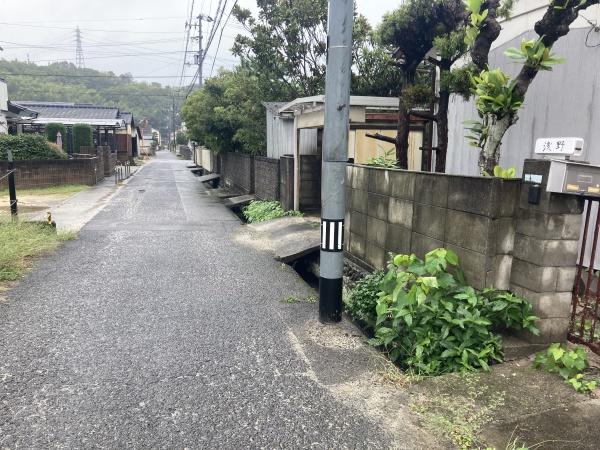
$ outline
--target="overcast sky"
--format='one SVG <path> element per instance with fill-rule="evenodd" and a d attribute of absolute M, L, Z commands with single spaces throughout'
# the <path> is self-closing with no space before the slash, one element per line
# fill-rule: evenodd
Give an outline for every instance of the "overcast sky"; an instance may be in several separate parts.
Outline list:
<path fill-rule="evenodd" d="M 80 26 L 86 67 L 118 73 L 130 73 L 140 80 L 155 81 L 176 86 L 180 85 L 185 46 L 185 23 L 193 0 L 30 0 L 24 1 L 0 0 L 0 46 L 4 48 L 0 55 L 4 59 L 29 60 L 38 64 L 46 64 L 57 61 L 75 61 L 75 27 Z M 219 67 L 232 67 L 236 61 L 230 52 L 234 36 L 243 31 L 232 17 L 225 29 L 220 47 L 217 53 L 218 33 L 207 53 L 204 71 L 205 77 L 217 71 Z M 367 16 L 372 24 L 377 24 L 384 13 L 395 7 L 401 1 L 389 0 L 357 0 L 359 12 Z M 195 0 L 194 14 L 202 13 L 214 16 L 220 0 Z M 255 10 L 255 0 L 239 0 L 239 5 Z M 184 72 L 188 82 L 195 72 L 195 67 L 186 66 Z M 235 0 L 227 0 L 226 14 L 230 9 Z M 210 24 L 205 24 L 205 31 L 208 32 Z M 190 41 L 190 48 L 198 45 Z M 194 59 L 189 53 L 188 62 Z"/>

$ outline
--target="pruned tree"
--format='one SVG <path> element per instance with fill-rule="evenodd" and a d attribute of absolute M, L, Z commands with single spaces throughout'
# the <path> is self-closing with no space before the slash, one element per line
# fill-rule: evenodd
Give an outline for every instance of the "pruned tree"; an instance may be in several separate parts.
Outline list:
<path fill-rule="evenodd" d="M 394 11 L 385 15 L 379 30 L 380 39 L 383 44 L 393 48 L 398 67 L 402 75 L 402 85 L 399 97 L 399 110 L 398 131 L 395 143 L 398 163 L 401 168 L 408 168 L 408 148 L 411 114 L 437 123 L 438 141 L 436 171 L 444 171 L 448 136 L 447 116 L 449 99 L 455 82 L 451 79 L 450 70 L 452 66 L 466 51 L 463 34 L 464 30 L 465 10 L 460 0 L 409 0 Z M 430 84 L 424 85 L 418 79 L 418 69 L 425 61 L 437 67 L 441 75 L 441 80 L 438 100 L 438 108 L 435 114 L 414 110 L 417 106 L 428 103 L 432 94 Z"/>
<path fill-rule="evenodd" d="M 499 163 L 501 152 L 501 142 L 508 129 L 518 121 L 518 110 L 522 107 L 528 89 L 539 71 L 549 70 L 563 60 L 553 55 L 551 48 L 564 35 L 568 34 L 570 25 L 577 19 L 579 12 L 593 5 L 599 4 L 600 0 L 551 0 L 542 18 L 533 26 L 538 38 L 531 40 L 524 40 L 519 48 L 508 49 L 506 55 L 522 65 L 517 76 L 513 80 L 499 69 L 491 69 L 487 68 L 489 51 L 500 30 L 498 19 L 506 5 L 497 0 L 491 0 L 481 3 L 477 0 L 470 0 L 469 5 L 470 17 L 483 17 L 482 20 L 471 21 L 472 25 L 473 46 L 471 52 L 471 59 L 480 72 L 473 77 L 473 91 L 476 97 L 476 105 L 480 118 L 469 127 L 471 134 L 468 138 L 473 145 L 480 148 L 479 168 L 482 173 L 490 174 Z"/>
<path fill-rule="evenodd" d="M 236 5 L 231 13 L 246 29 L 248 35 L 237 35 L 232 50 L 233 54 L 240 57 L 244 66 L 258 75 L 261 88 L 265 93 L 272 92 L 266 100 L 278 98 L 288 99 L 301 96 L 312 95 L 323 90 L 325 77 L 325 61 L 327 37 L 327 0 L 258 0 L 257 4 L 259 13 L 255 18 L 250 11 Z"/>

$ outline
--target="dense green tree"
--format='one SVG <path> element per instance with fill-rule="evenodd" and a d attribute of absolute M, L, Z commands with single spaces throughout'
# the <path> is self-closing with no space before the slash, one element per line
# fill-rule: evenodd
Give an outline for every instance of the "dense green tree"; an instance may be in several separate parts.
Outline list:
<path fill-rule="evenodd" d="M 193 93 L 187 100 L 183 107 L 182 112 L 191 139 L 216 151 L 241 151 L 252 154 L 264 154 L 266 148 L 265 135 L 266 126 L 265 119 L 265 110 L 261 103 L 261 93 L 258 87 L 258 81 L 256 76 L 245 68 L 239 67 L 232 71 L 223 71 L 217 76 L 206 81 L 204 88 Z"/>
<path fill-rule="evenodd" d="M 63 150 L 67 148 L 67 140 L 66 127 L 61 123 L 48 123 L 44 129 L 44 133 L 48 141 L 53 143 L 57 143 L 57 136 L 59 132 L 61 133 L 62 145 Z"/>
<path fill-rule="evenodd" d="M 73 153 L 80 153 L 81 147 L 91 147 L 93 144 L 93 132 L 91 126 L 87 124 L 73 124 Z"/>
<path fill-rule="evenodd" d="M 232 50 L 241 60 L 241 65 L 232 71 L 224 71 L 206 83 L 205 88 L 190 95 L 183 108 L 183 116 L 192 139 L 217 151 L 241 151 L 253 154 L 263 154 L 266 148 L 266 127 L 263 101 L 290 101 L 298 97 L 324 94 L 326 55 L 327 0 L 258 0 L 259 15 L 254 18 L 250 11 L 236 6 L 232 13 L 244 26 L 249 34 L 237 37 Z M 364 17 L 355 15 L 354 36 L 352 90 L 353 95 L 396 95 L 399 84 L 399 77 L 393 59 L 377 43 L 372 29 Z"/>
<path fill-rule="evenodd" d="M 188 144 L 189 139 L 187 133 L 182 131 L 178 131 L 176 134 L 176 144 L 179 145 L 184 145 Z"/>

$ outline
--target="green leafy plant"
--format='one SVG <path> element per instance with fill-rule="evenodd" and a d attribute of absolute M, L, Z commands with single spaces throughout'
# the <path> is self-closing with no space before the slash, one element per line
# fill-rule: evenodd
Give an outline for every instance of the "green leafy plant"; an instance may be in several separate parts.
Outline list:
<path fill-rule="evenodd" d="M 523 103 L 523 98 L 515 92 L 515 83 L 500 69 L 484 70 L 478 75 L 472 76 L 473 92 L 477 97 L 476 102 L 477 110 L 482 114 L 492 114 L 499 117 L 506 114 L 515 112 L 519 110 Z"/>
<path fill-rule="evenodd" d="M 521 44 L 519 49 L 513 47 L 506 50 L 505 55 L 514 60 L 528 67 L 538 70 L 550 71 L 554 65 L 565 63 L 565 59 L 558 57 L 551 53 L 551 49 L 545 46 L 541 37 L 537 39 L 527 40 L 522 40 Z"/>
<path fill-rule="evenodd" d="M 495 166 L 493 172 L 493 177 L 505 179 L 512 179 L 516 178 L 516 168 L 512 167 L 507 168 L 505 169 L 500 166 Z M 489 173 L 484 171 L 483 174 L 486 177 L 492 177 Z"/>
<path fill-rule="evenodd" d="M 389 157 L 395 156 L 395 149 L 391 148 L 384 153 L 384 155 L 379 156 L 371 158 L 366 162 L 366 165 L 370 166 L 388 168 L 393 168 L 397 166 L 397 161 Z"/>
<path fill-rule="evenodd" d="M 249 223 L 253 223 L 265 221 L 288 216 L 303 216 L 299 211 L 284 211 L 280 202 L 276 201 L 252 201 L 243 211 L 243 215 Z"/>
<path fill-rule="evenodd" d="M 466 0 L 464 3 L 466 9 L 469 14 L 469 20 L 466 27 L 464 39 L 465 45 L 472 46 L 480 32 L 480 29 L 488 15 L 488 9 L 481 11 L 482 1 L 480 0 Z"/>
<path fill-rule="evenodd" d="M 358 281 L 356 283 L 345 299 L 345 310 L 350 316 L 362 323 L 367 327 L 372 329 L 375 325 L 377 320 L 377 316 L 376 307 L 378 298 L 378 294 L 381 290 L 381 284 L 385 276 L 385 272 L 380 270 L 367 275 Z"/>
<path fill-rule="evenodd" d="M 56 143 L 58 131 L 61 133 L 62 141 L 62 145 L 63 149 L 66 149 L 67 136 L 66 135 L 66 127 L 61 123 L 49 123 L 45 126 L 44 131 L 46 138 L 49 142 Z"/>
<path fill-rule="evenodd" d="M 552 343 L 546 351 L 537 353 L 534 362 L 534 367 L 545 370 L 552 373 L 557 373 L 578 392 L 584 393 L 592 391 L 596 388 L 597 380 L 587 380 L 582 372 L 588 368 L 589 364 L 586 351 L 581 347 L 577 347 L 570 351 L 564 344 L 556 343 Z"/>
<path fill-rule="evenodd" d="M 80 153 L 81 147 L 91 147 L 93 144 L 93 134 L 91 126 L 87 124 L 73 124 L 73 153 Z"/>
<path fill-rule="evenodd" d="M 6 160 L 8 157 L 8 150 L 11 149 L 15 160 L 45 159 L 66 159 L 67 155 L 59 147 L 48 142 L 42 135 L 34 134 L 8 135 L 0 134 L 0 160 Z"/>
<path fill-rule="evenodd" d="M 532 313 L 532 307 L 527 301 L 511 293 L 492 289 L 477 291 L 466 283 L 457 255 L 449 250 L 441 248 L 429 252 L 423 261 L 414 255 L 395 255 L 382 282 L 376 309 L 375 338 L 370 340 L 371 344 L 385 348 L 392 360 L 421 374 L 432 375 L 458 371 L 489 370 L 490 363 L 503 361 L 501 336 L 496 332 L 503 330 L 528 330 L 535 334 L 540 334 L 534 324 L 537 319 Z"/>

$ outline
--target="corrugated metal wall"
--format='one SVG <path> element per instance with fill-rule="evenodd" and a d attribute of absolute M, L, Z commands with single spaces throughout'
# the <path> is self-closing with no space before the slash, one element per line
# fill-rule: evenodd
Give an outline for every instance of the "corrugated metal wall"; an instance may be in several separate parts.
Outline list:
<path fill-rule="evenodd" d="M 294 136 L 294 123 L 293 119 L 277 117 L 269 110 L 267 110 L 267 157 L 278 159 L 284 155 L 292 155 L 294 150 L 293 148 Z M 318 154 L 317 129 L 301 129 L 299 133 L 300 137 L 300 154 L 307 155 Z"/>
<path fill-rule="evenodd" d="M 503 141 L 501 163 L 503 167 L 516 167 L 521 174 L 523 160 L 532 156 L 536 138 L 545 137 L 571 136 L 584 137 L 587 157 L 593 164 L 600 164 L 600 128 L 597 124 L 600 117 L 600 47 L 593 48 L 585 46 L 588 29 L 575 29 L 558 41 L 554 48 L 556 54 L 566 59 L 566 64 L 555 66 L 553 72 L 541 72 L 532 83 L 526 97 L 525 104 L 519 115 L 519 120 L 507 133 Z M 478 175 L 477 162 L 478 150 L 465 143 L 464 121 L 478 118 L 472 102 L 465 102 L 455 97 L 450 105 L 449 118 L 450 131 L 447 164 L 447 173 L 466 175 Z M 490 59 L 490 67 L 500 67 L 511 75 L 515 75 L 520 67 L 502 54 L 508 47 L 519 47 L 522 38 L 530 39 L 536 37 L 535 33 L 529 32 L 492 51 Z M 592 32 L 588 44 L 600 44 L 600 33 Z"/>

